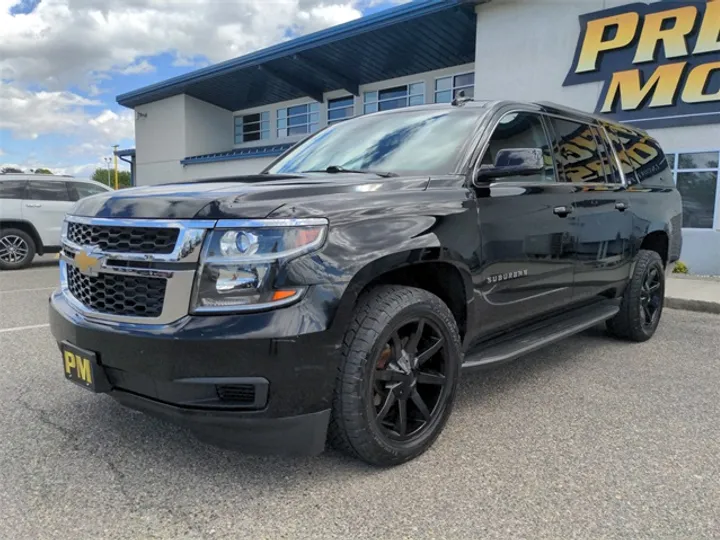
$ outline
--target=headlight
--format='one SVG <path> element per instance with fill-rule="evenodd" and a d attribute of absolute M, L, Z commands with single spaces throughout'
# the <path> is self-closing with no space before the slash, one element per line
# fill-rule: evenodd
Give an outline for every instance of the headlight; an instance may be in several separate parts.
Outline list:
<path fill-rule="evenodd" d="M 313 218 L 294 220 L 252 220 L 222 221 L 209 233 L 204 245 L 193 300 L 193 313 L 217 313 L 266 309 L 294 302 L 302 296 L 305 287 L 274 289 L 274 280 L 281 266 L 291 259 L 318 249 L 323 245 L 327 234 L 328 221 L 324 219 Z"/>

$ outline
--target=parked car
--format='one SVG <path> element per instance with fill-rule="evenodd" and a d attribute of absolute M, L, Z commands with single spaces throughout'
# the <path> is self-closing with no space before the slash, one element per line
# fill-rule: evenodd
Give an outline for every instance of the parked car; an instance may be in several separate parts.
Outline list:
<path fill-rule="evenodd" d="M 91 180 L 64 176 L 41 174 L 0 174 L 0 270 L 12 270 L 25 268 L 31 264 L 34 256 L 60 252 L 61 229 L 64 217 L 72 208 L 76 201 L 89 196 L 110 191 L 108 187 Z"/>
<path fill-rule="evenodd" d="M 452 104 L 412 107 L 363 116 L 330 126 L 300 143 L 258 175 L 126 190 L 81 200 L 64 225 L 60 288 L 50 299 L 51 330 L 60 347 L 65 378 L 95 392 L 107 393 L 124 405 L 185 424 L 207 442 L 249 450 L 318 453 L 329 443 L 371 464 L 390 466 L 413 459 L 431 446 L 450 416 L 461 372 L 505 362 L 604 322 L 612 335 L 634 341 L 648 340 L 658 327 L 663 307 L 665 270 L 678 258 L 681 247 L 681 200 L 662 149 L 647 133 L 556 105 L 458 100 Z"/>

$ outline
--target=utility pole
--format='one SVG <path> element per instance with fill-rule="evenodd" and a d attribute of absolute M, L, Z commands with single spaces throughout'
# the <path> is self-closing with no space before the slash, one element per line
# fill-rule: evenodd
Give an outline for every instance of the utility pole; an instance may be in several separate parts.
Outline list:
<path fill-rule="evenodd" d="M 118 164 L 117 151 L 119 147 L 119 145 L 114 145 L 113 148 L 114 166 L 114 170 L 115 176 L 114 174 L 115 182 L 115 190 L 119 190 L 118 171 Z"/>
<path fill-rule="evenodd" d="M 112 160 L 110 157 L 105 157 L 104 160 L 106 162 L 107 172 L 108 174 L 107 179 L 107 183 L 108 187 L 112 187 L 111 174 L 111 170 L 110 168 Z"/>

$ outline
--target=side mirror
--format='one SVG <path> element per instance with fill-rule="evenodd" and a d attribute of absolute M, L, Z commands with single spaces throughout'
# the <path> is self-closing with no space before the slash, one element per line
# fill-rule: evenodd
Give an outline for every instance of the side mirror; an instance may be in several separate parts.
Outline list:
<path fill-rule="evenodd" d="M 537 174 L 544 172 L 545 166 L 543 150 L 539 148 L 517 148 L 515 149 L 506 149 L 498 151 L 496 156 L 494 165 L 481 165 L 477 177 L 476 182 L 483 183 L 487 183 L 497 178 L 504 178 L 516 176 L 527 176 Z"/>

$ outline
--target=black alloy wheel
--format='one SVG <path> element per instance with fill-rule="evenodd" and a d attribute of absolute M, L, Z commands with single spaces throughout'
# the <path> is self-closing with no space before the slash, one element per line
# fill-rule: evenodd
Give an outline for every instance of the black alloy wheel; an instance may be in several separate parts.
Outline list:
<path fill-rule="evenodd" d="M 607 329 L 613 336 L 639 342 L 647 341 L 653 336 L 659 324 L 664 304 L 665 286 L 665 270 L 663 260 L 657 252 L 648 250 L 641 250 L 638 254 L 633 274 L 624 292 L 619 311 L 615 317 L 607 322 Z"/>
<path fill-rule="evenodd" d="M 380 286 L 365 293 L 359 301 L 344 339 L 341 361 L 338 368 L 328 439 L 333 446 L 368 463 L 379 466 L 393 466 L 414 459 L 430 447 L 442 431 L 452 410 L 462 357 L 460 337 L 454 317 L 447 305 L 438 297 L 425 290 L 400 286 Z"/>
<path fill-rule="evenodd" d="M 654 266 L 649 268 L 644 277 L 641 288 L 640 299 L 640 306 L 643 329 L 650 330 L 657 326 L 658 321 L 663 302 L 664 291 L 663 284 L 660 276 L 661 272 Z"/>
<path fill-rule="evenodd" d="M 438 418 L 448 394 L 448 380 L 445 374 L 448 360 L 445 340 L 436 325 L 428 319 L 421 317 L 415 320 L 401 322 L 393 332 L 388 342 L 381 350 L 375 363 L 371 402 L 377 428 L 384 436 L 393 441 L 408 442 L 422 434 Z"/>

